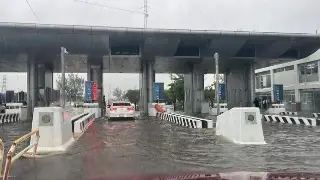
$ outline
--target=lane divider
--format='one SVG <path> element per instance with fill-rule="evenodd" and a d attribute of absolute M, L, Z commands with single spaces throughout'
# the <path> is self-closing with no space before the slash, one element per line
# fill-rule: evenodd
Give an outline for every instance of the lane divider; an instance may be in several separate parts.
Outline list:
<path fill-rule="evenodd" d="M 280 115 L 289 115 L 296 116 L 297 114 L 297 112 L 280 112 Z"/>
<path fill-rule="evenodd" d="M 320 113 L 313 113 L 313 117 L 317 117 L 316 118 L 320 117 Z"/>
<path fill-rule="evenodd" d="M 287 116 L 275 115 L 264 115 L 264 120 L 270 122 L 274 122 L 290 124 L 295 124 L 299 125 L 300 124 L 308 126 L 319 126 L 320 124 L 320 120 L 314 118 L 296 117 Z"/>
<path fill-rule="evenodd" d="M 164 120 L 187 127 L 192 128 L 213 128 L 213 121 L 211 120 L 205 119 L 189 116 L 174 113 L 158 112 L 156 116 L 157 117 L 162 120 Z"/>
<path fill-rule="evenodd" d="M 6 114 L 0 114 L 0 124 L 11 123 L 20 121 L 20 117 L 19 113 L 8 113 Z"/>

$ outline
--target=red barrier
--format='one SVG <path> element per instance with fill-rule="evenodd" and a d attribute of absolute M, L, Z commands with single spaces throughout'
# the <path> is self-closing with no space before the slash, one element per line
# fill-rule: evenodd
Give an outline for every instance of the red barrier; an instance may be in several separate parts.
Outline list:
<path fill-rule="evenodd" d="M 161 107 L 157 104 L 155 104 L 155 108 L 157 111 L 162 113 L 165 112 L 162 107 Z"/>

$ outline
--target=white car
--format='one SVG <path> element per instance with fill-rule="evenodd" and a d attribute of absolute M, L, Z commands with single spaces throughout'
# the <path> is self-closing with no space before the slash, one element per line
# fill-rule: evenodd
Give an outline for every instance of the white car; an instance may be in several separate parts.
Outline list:
<path fill-rule="evenodd" d="M 135 110 L 134 106 L 132 106 L 130 102 L 113 102 L 112 104 L 107 106 L 106 113 L 106 115 L 108 119 L 117 118 L 130 118 L 134 119 L 135 115 Z"/>

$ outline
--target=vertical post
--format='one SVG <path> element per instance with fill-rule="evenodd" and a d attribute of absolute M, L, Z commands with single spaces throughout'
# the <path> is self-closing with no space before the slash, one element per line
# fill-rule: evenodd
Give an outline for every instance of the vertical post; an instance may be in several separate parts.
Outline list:
<path fill-rule="evenodd" d="M 217 109 L 217 115 L 221 114 L 220 113 L 219 97 L 219 91 L 218 93 L 219 89 L 219 64 L 218 66 L 219 60 L 219 55 L 220 54 L 216 53 L 214 55 L 216 70 L 216 85 L 215 90 L 216 88 L 215 93 L 216 97 Z"/>
<path fill-rule="evenodd" d="M 65 108 L 65 58 L 64 56 L 66 52 L 66 49 L 63 47 L 61 47 L 61 65 L 62 81 L 62 90 L 61 94 L 62 102 L 62 108 Z"/>

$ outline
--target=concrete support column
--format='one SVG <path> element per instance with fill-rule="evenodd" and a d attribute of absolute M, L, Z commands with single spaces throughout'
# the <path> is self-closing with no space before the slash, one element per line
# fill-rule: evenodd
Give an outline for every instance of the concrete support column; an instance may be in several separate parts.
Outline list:
<path fill-rule="evenodd" d="M 203 73 L 197 69 L 196 70 L 196 66 L 194 66 L 192 74 L 193 81 L 192 79 L 193 85 L 192 84 L 193 90 L 193 95 L 192 93 L 193 99 L 193 103 L 192 101 L 193 107 L 193 113 L 201 113 L 201 105 L 203 101 L 204 103 L 204 73 Z"/>
<path fill-rule="evenodd" d="M 104 104 L 102 103 L 103 93 L 103 63 L 103 56 L 89 56 L 87 60 L 87 80 L 90 81 L 94 81 L 97 83 L 98 89 L 98 98 L 97 102 L 99 103 L 99 107 L 102 108 L 104 108 Z M 104 112 L 102 111 L 101 111 L 102 113 Z"/>
<path fill-rule="evenodd" d="M 248 101 L 252 103 L 248 103 L 247 107 L 248 106 L 251 107 L 253 106 L 253 102 L 256 96 L 255 89 L 255 62 L 252 62 L 249 66 L 248 78 L 249 82 L 249 86 L 248 88 L 250 92 L 249 93 L 249 98 L 248 96 L 249 100 Z"/>
<path fill-rule="evenodd" d="M 253 62 L 249 64 L 244 64 L 241 66 L 230 68 L 227 74 L 227 89 L 228 93 L 227 98 L 228 108 L 230 109 L 234 107 L 249 107 L 253 106 L 253 100 L 255 96 L 255 78 L 254 67 Z"/>
<path fill-rule="evenodd" d="M 154 62 L 148 62 L 148 103 L 150 107 L 150 103 L 153 103 L 153 85 L 155 81 L 155 77 Z"/>
<path fill-rule="evenodd" d="M 40 106 L 44 106 L 46 107 L 50 105 L 52 101 L 53 80 L 53 68 L 52 64 L 48 64 L 48 63 L 46 64 L 39 64 L 37 65 L 38 75 L 38 84 L 39 96 L 39 100 L 38 105 Z"/>
<path fill-rule="evenodd" d="M 192 114 L 193 112 L 193 82 L 192 73 L 187 73 L 189 74 L 184 74 L 184 112 L 188 114 Z"/>
<path fill-rule="evenodd" d="M 196 65 L 191 65 L 192 72 L 187 74 L 184 74 L 184 89 L 185 97 L 184 106 L 184 110 L 187 114 L 200 113 L 201 113 L 201 104 L 204 100 L 204 73 L 201 72 Z"/>
<path fill-rule="evenodd" d="M 274 71 L 272 70 L 270 70 L 270 74 L 271 78 L 270 76 L 271 82 L 271 103 L 275 101 L 274 96 Z"/>
<path fill-rule="evenodd" d="M 27 103 L 28 119 L 31 118 L 32 120 L 33 111 L 36 106 L 37 108 L 38 102 L 38 93 L 39 95 L 38 88 L 38 70 L 36 61 L 34 56 L 32 55 L 28 55 L 27 68 Z"/>

